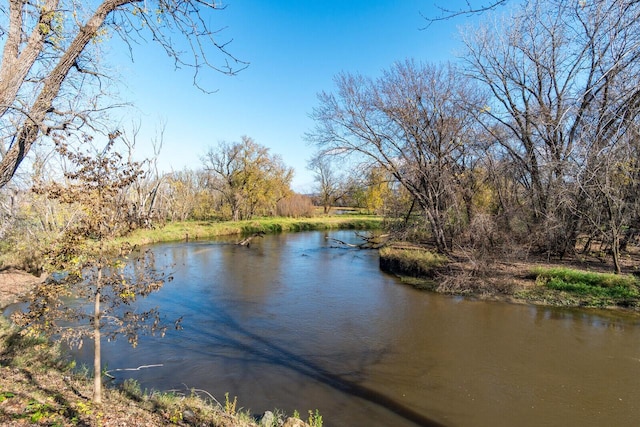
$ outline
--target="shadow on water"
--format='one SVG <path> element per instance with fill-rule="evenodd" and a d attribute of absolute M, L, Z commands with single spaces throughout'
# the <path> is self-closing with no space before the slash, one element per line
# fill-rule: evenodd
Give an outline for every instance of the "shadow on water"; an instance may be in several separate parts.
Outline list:
<path fill-rule="evenodd" d="M 307 358 L 244 328 L 222 309 L 218 309 L 215 315 L 216 324 L 224 325 L 224 330 L 230 334 L 217 334 L 210 331 L 199 333 L 201 339 L 208 339 L 215 340 L 218 346 L 222 345 L 230 349 L 236 350 L 251 357 L 242 360 L 248 364 L 265 363 L 286 368 L 327 386 L 335 390 L 364 400 L 374 404 L 418 425 L 429 427 L 444 426 L 405 405 L 393 398 L 345 377 L 358 378 L 358 372 L 346 372 L 340 375 L 330 372 Z M 199 346 L 198 352 L 212 356 L 202 349 L 209 348 L 209 346 Z M 385 351 L 380 351 L 372 357 L 380 357 Z M 215 357 L 231 359 L 231 356 L 220 356 Z M 242 358 L 236 357 L 235 362 Z M 332 357 L 340 357 L 338 354 Z"/>

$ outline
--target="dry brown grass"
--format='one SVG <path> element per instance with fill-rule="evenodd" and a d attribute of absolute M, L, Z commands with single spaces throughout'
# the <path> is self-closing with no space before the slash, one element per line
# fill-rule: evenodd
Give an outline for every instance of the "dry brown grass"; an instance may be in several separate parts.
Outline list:
<path fill-rule="evenodd" d="M 3 308 L 10 304 L 17 302 L 29 292 L 35 285 L 44 281 L 45 277 L 44 275 L 38 277 L 18 269 L 8 268 L 0 271 L 0 308 Z"/>

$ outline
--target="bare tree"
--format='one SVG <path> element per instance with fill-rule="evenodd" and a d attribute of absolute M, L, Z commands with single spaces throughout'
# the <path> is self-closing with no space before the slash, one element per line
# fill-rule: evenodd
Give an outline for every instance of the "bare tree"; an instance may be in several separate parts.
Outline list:
<path fill-rule="evenodd" d="M 629 102 L 628 96 L 630 88 L 626 78 L 608 79 L 604 92 L 599 102 L 586 113 L 588 119 L 580 132 L 581 146 L 574 157 L 575 183 L 580 202 L 575 205 L 576 213 L 584 223 L 590 238 L 600 239 L 612 256 L 615 273 L 621 273 L 621 253 L 624 239 L 628 237 L 637 219 L 640 206 L 640 165 L 638 161 L 640 154 L 640 105 L 636 102 Z"/>
<path fill-rule="evenodd" d="M 609 0 L 593 2 L 581 2 L 565 0 L 527 2 L 515 12 L 498 23 L 493 21 L 467 34 L 465 41 L 468 48 L 465 57 L 468 73 L 491 90 L 492 98 L 478 118 L 495 143 L 491 149 L 493 154 L 512 160 L 516 178 L 530 200 L 531 226 L 545 235 L 542 244 L 545 249 L 562 254 L 574 248 L 580 219 L 571 213 L 581 201 L 567 191 L 571 173 L 569 167 L 573 157 L 580 153 L 580 145 L 589 141 L 606 141 L 606 135 L 625 114 L 624 110 L 629 107 L 633 110 L 640 99 L 640 92 L 635 83 L 640 77 L 638 63 L 640 52 L 640 3 L 626 0 Z M 612 84 L 620 86 L 613 97 Z"/>
<path fill-rule="evenodd" d="M 464 172 L 464 159 L 473 147 L 475 121 L 473 114 L 468 113 L 468 107 L 482 108 L 484 104 L 475 88 L 449 65 L 442 66 L 423 64 L 408 60 L 390 67 L 378 80 L 347 74 L 336 76 L 337 94 L 323 93 L 319 94 L 320 106 L 314 109 L 312 116 L 316 122 L 316 129 L 307 135 L 308 140 L 315 143 L 327 154 L 352 156 L 364 163 L 380 166 L 406 188 L 421 209 L 439 250 L 445 252 L 450 249 L 451 209 L 455 207 L 456 175 Z"/>
<path fill-rule="evenodd" d="M 507 5 L 510 0 L 495 0 L 484 2 L 476 2 L 469 0 L 465 0 L 465 4 L 458 8 L 453 8 L 446 6 L 435 5 L 440 12 L 437 16 L 423 16 L 427 22 L 427 27 L 436 22 L 449 20 L 461 16 L 468 16 L 481 14 L 493 11 L 499 7 Z"/>
<path fill-rule="evenodd" d="M 608 248 L 612 257 L 615 273 L 621 273 L 621 243 L 626 231 L 640 207 L 640 170 L 638 144 L 631 138 L 639 138 L 637 129 L 631 136 L 622 136 L 618 141 L 614 141 L 599 150 L 592 152 L 587 167 L 581 170 L 577 180 L 580 191 L 585 195 L 585 203 L 581 204 L 580 216 L 598 235 Z"/>
<path fill-rule="evenodd" d="M 176 66 L 191 67 L 194 71 L 194 83 L 198 84 L 197 75 L 204 67 L 230 74 L 245 66 L 226 51 L 227 41 L 219 41 L 221 34 L 210 26 L 210 13 L 221 8 L 213 1 L 189 0 L 103 0 L 97 3 L 74 0 L 47 0 L 40 2 L 21 0 L 10 0 L 5 7 L 0 8 L 0 38 L 4 43 L 0 73 L 0 188 L 9 182 L 33 145 L 42 138 L 60 132 L 64 134 L 90 127 L 96 113 L 103 109 L 96 98 L 102 91 L 101 85 L 107 77 L 105 68 L 98 63 L 96 51 L 102 39 L 113 34 L 120 36 L 131 48 L 131 43 L 148 38 L 159 44 L 175 62 Z M 222 53 L 222 65 L 218 66 L 212 60 L 216 53 Z M 192 51 L 187 53 L 180 50 L 182 37 Z"/>
<path fill-rule="evenodd" d="M 328 214 L 332 206 L 335 206 L 349 191 L 347 178 L 346 174 L 341 174 L 336 170 L 336 166 L 332 162 L 332 157 L 320 152 L 310 159 L 307 166 L 314 174 L 314 179 L 316 183 L 317 196 L 320 203 L 323 207 L 324 214 Z"/>
<path fill-rule="evenodd" d="M 156 204 L 160 193 L 160 188 L 168 175 L 161 175 L 158 169 L 157 163 L 162 147 L 164 140 L 164 134 L 166 127 L 166 123 L 164 120 L 159 126 L 154 137 L 151 142 L 154 153 L 152 157 L 145 159 L 142 163 L 142 168 L 144 173 L 137 177 L 131 186 L 129 194 L 123 196 L 129 197 L 131 201 L 128 221 L 136 226 L 143 227 L 151 227 L 154 221 L 162 218 L 155 213 Z M 134 163 L 134 154 L 138 136 L 140 129 L 140 125 L 134 123 L 129 133 L 125 132 L 122 139 L 128 150 L 128 162 Z"/>

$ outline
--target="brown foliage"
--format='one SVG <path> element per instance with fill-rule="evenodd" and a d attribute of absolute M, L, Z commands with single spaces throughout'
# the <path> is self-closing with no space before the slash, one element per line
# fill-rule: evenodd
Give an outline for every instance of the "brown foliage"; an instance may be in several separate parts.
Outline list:
<path fill-rule="evenodd" d="M 315 209 L 311 199 L 307 196 L 297 194 L 293 194 L 278 201 L 276 207 L 278 217 L 279 216 L 298 218 L 299 217 L 311 217 L 314 215 Z"/>

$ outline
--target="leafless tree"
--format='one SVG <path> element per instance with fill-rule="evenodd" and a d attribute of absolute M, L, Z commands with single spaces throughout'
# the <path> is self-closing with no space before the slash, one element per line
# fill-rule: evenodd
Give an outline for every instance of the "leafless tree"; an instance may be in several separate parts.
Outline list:
<path fill-rule="evenodd" d="M 442 6 L 437 3 L 435 5 L 439 12 L 438 16 L 424 16 L 427 23 L 427 27 L 436 22 L 449 20 L 461 16 L 468 16 L 481 14 L 496 10 L 498 7 L 507 5 L 510 0 L 495 0 L 483 2 L 477 2 L 469 0 L 465 0 L 464 5 L 457 8 L 452 8 L 449 6 Z"/>
<path fill-rule="evenodd" d="M 324 92 L 319 95 L 320 106 L 314 109 L 312 116 L 316 122 L 315 130 L 307 135 L 308 140 L 317 144 L 327 154 L 352 156 L 364 163 L 380 166 L 396 179 L 415 199 L 430 226 L 437 248 L 444 252 L 450 250 L 450 230 L 451 210 L 455 205 L 455 176 L 464 172 L 464 160 L 473 144 L 475 120 L 473 115 L 468 112 L 469 105 L 480 109 L 484 104 L 475 88 L 450 65 L 438 66 L 418 63 L 412 60 L 394 65 L 376 80 L 357 75 L 343 74 L 336 77 L 337 91 L 336 95 Z"/>
<path fill-rule="evenodd" d="M 479 117 L 486 131 L 490 133 L 495 144 L 491 150 L 512 161 L 519 183 L 526 191 L 532 217 L 530 225 L 547 234 L 543 243 L 545 248 L 561 254 L 572 249 L 575 244 L 579 221 L 572 213 L 581 200 L 575 200 L 576 194 L 568 192 L 571 173 L 569 165 L 580 152 L 580 144 L 598 140 L 606 144 L 606 135 L 626 113 L 635 109 L 640 100 L 638 59 L 640 54 L 640 3 L 627 0 L 607 0 L 592 2 L 563 0 L 527 2 L 503 20 L 492 21 L 464 36 L 467 49 L 465 57 L 468 73 L 491 90 L 492 99 Z M 614 97 L 611 89 L 614 84 L 618 87 Z"/>
<path fill-rule="evenodd" d="M 157 164 L 164 140 L 164 134 L 166 127 L 166 121 L 163 121 L 159 126 L 154 137 L 151 142 L 155 154 L 151 157 L 146 159 L 141 163 L 144 173 L 137 177 L 129 189 L 129 193 L 122 196 L 130 198 L 130 212 L 128 213 L 129 221 L 137 227 L 149 227 L 153 225 L 153 221 L 163 219 L 156 214 L 156 204 L 159 198 L 160 192 L 160 188 L 168 175 L 160 174 Z M 141 125 L 133 123 L 130 131 L 123 134 L 122 139 L 128 151 L 128 161 L 133 164 L 134 161 L 135 149 Z"/>
<path fill-rule="evenodd" d="M 586 113 L 588 119 L 580 132 L 582 144 L 574 157 L 575 183 L 581 202 L 575 205 L 576 213 L 584 223 L 586 231 L 591 238 L 599 239 L 612 256 L 615 272 L 621 273 L 621 251 L 625 240 L 631 233 L 640 213 L 640 165 L 638 161 L 640 153 L 640 105 L 636 102 L 628 102 L 628 91 L 633 89 L 624 79 L 611 79 L 607 82 L 605 90 L 606 97 Z"/>
<path fill-rule="evenodd" d="M 198 85 L 198 74 L 202 69 L 207 68 L 230 74 L 245 66 L 230 54 L 219 30 L 210 27 L 211 14 L 221 8 L 213 1 L 191 0 L 102 0 L 98 2 L 84 2 L 77 0 L 46 0 L 39 2 L 20 0 L 9 0 L 5 6 L 0 7 L 0 39 L 4 43 L 0 69 L 0 188 L 8 183 L 34 144 L 43 138 L 60 132 L 64 134 L 90 128 L 95 115 L 106 107 L 98 101 L 107 79 L 107 71 L 97 60 L 100 56 L 96 51 L 103 39 L 113 35 L 121 37 L 131 50 L 132 44 L 149 39 L 159 44 L 174 61 L 177 67 L 191 67 L 194 71 L 194 83 Z M 185 44 L 190 51 L 185 52 L 180 48 Z M 214 59 L 221 60 L 222 65 L 215 64 Z"/>
<path fill-rule="evenodd" d="M 596 151 L 592 151 L 587 167 L 583 168 L 578 176 L 577 183 L 579 190 L 585 195 L 585 203 L 581 205 L 580 216 L 605 244 L 611 254 L 615 272 L 621 273 L 621 243 L 626 231 L 640 208 L 640 170 L 638 145 L 634 139 L 639 137 L 637 128 L 631 135 L 622 135 L 619 139 Z"/>
<path fill-rule="evenodd" d="M 314 179 L 316 183 L 316 187 L 318 202 L 322 205 L 324 214 L 328 214 L 331 208 L 337 204 L 349 192 L 347 174 L 343 174 L 338 172 L 336 164 L 331 160 L 336 160 L 322 152 L 318 152 L 308 162 L 308 169 L 314 173 Z"/>

